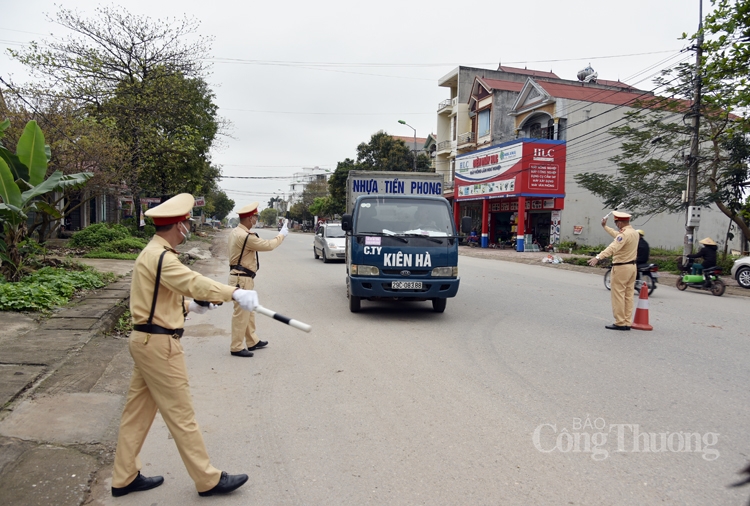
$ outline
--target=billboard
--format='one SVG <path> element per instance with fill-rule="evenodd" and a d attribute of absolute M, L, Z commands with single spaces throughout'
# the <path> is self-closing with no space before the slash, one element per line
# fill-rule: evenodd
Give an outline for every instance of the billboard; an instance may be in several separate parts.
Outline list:
<path fill-rule="evenodd" d="M 565 142 L 540 139 L 526 139 L 515 141 L 465 154 L 457 157 L 455 178 L 456 196 L 458 200 L 482 198 L 524 196 L 548 196 L 564 197 L 565 187 L 565 172 L 566 146 Z"/>

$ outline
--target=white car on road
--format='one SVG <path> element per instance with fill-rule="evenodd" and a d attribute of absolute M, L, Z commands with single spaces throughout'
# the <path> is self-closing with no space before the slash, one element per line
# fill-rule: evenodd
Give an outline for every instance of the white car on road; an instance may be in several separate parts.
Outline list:
<path fill-rule="evenodd" d="M 314 238 L 313 250 L 315 259 L 322 258 L 323 262 L 327 263 L 332 260 L 345 260 L 345 233 L 342 229 L 340 223 L 327 223 L 321 224 Z"/>

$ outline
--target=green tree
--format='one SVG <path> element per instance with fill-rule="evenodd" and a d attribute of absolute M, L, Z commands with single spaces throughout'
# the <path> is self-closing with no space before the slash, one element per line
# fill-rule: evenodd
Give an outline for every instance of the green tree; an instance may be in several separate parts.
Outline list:
<path fill-rule="evenodd" d="M 734 130 L 739 129 L 745 132 L 750 131 L 750 120 L 746 111 L 750 103 L 750 90 L 748 86 L 750 73 L 750 0 L 712 0 L 714 7 L 712 12 L 704 19 L 704 32 L 706 39 L 703 44 L 703 61 L 702 84 L 708 101 L 735 114 L 735 119 L 729 127 Z M 699 34 L 694 34 L 691 39 L 696 40 Z"/>
<path fill-rule="evenodd" d="M 261 211 L 259 216 L 261 221 L 268 226 L 272 226 L 276 225 L 278 217 L 278 213 L 275 208 L 268 207 Z"/>
<path fill-rule="evenodd" d="M 210 40 L 201 37 L 191 44 L 182 41 L 196 31 L 199 22 L 187 18 L 168 24 L 131 14 L 123 8 L 99 7 L 93 19 L 83 18 L 76 10 L 60 9 L 55 18 L 56 22 L 73 33 L 65 39 L 47 41 L 41 45 L 33 43 L 29 49 L 10 51 L 13 56 L 45 79 L 42 84 L 45 89 L 60 89 L 63 94 L 73 99 L 101 122 L 111 122 L 117 130 L 118 138 L 127 148 L 128 158 L 120 173 L 133 195 L 137 209 L 141 192 L 145 189 L 160 193 L 166 188 L 168 194 L 190 190 L 189 185 L 201 180 L 200 168 L 208 153 L 201 144 L 191 151 L 189 145 L 197 139 L 212 140 L 211 126 L 206 117 L 216 113 L 202 80 L 210 47 Z M 188 170 L 187 185 L 176 191 L 173 177 L 176 163 L 186 154 L 191 155 L 188 162 L 182 161 Z M 168 164 L 164 177 L 152 172 L 162 170 L 161 162 Z M 169 114 L 174 114 L 178 119 L 171 123 Z M 197 113 L 190 99 L 197 101 Z"/>
<path fill-rule="evenodd" d="M 346 203 L 346 179 L 350 170 L 413 172 L 414 156 L 417 156 L 417 172 L 433 172 L 430 157 L 423 153 L 415 154 L 401 139 L 396 139 L 384 131 L 379 131 L 372 135 L 369 142 L 358 144 L 356 161 L 349 158 L 337 163 L 337 168 L 328 180 L 329 191 L 331 199 L 330 208 L 331 214 L 343 214 Z"/>
<path fill-rule="evenodd" d="M 11 90 L 5 90 L 4 100 L 0 100 L 0 117 L 8 118 L 12 124 L 5 132 L 6 145 L 13 146 L 17 144 L 27 123 L 34 119 L 45 134 L 45 141 L 56 156 L 48 162 L 47 177 L 58 170 L 65 174 L 72 174 L 84 171 L 94 174 L 86 185 L 86 199 L 80 198 L 82 194 L 76 186 L 38 196 L 60 212 L 61 220 L 56 219 L 48 213 L 35 213 L 28 225 L 28 234 L 31 238 L 36 234 L 41 242 L 48 238 L 50 232 L 57 228 L 57 223 L 90 200 L 120 184 L 115 172 L 128 157 L 124 147 L 116 138 L 113 126 L 97 121 L 83 112 L 72 100 L 44 90 L 32 90 L 28 99 L 20 97 Z"/>
<path fill-rule="evenodd" d="M 222 221 L 234 208 L 235 204 L 234 200 L 228 198 L 225 192 L 221 190 L 215 190 L 207 196 L 207 203 L 210 203 L 212 207 L 212 213 L 215 219 Z"/>
<path fill-rule="evenodd" d="M 22 275 L 22 259 L 18 249 L 18 244 L 27 237 L 27 222 L 29 213 L 47 213 L 59 220 L 60 212 L 39 197 L 51 192 L 84 184 L 93 174 L 83 173 L 67 175 L 58 170 L 45 179 L 50 152 L 41 130 L 35 121 L 30 121 L 26 126 L 17 144 L 15 155 L 0 143 L 0 219 L 3 225 L 3 239 L 0 243 L 0 256 L 2 272 L 8 281 L 18 281 Z M 11 123 L 6 119 L 0 126 L 0 140 Z"/>
<path fill-rule="evenodd" d="M 674 98 L 656 98 L 636 104 L 641 109 L 628 112 L 626 124 L 611 129 L 610 133 L 622 141 L 620 153 L 609 160 L 617 167 L 616 173 L 586 172 L 573 176 L 576 182 L 602 199 L 606 207 L 613 207 L 621 202 L 636 215 L 650 215 L 666 212 L 673 213 L 684 212 L 686 208 L 682 198 L 688 172 L 690 147 L 692 128 L 684 119 L 690 116 L 694 67 L 685 63 L 672 72 L 677 75 L 667 82 L 668 72 L 660 82 L 666 86 L 665 96 Z M 748 179 L 747 163 L 750 158 L 747 137 L 733 128 L 734 119 L 730 114 L 731 110 L 717 105 L 727 103 L 723 98 L 709 95 L 701 104 L 701 123 L 698 162 L 696 205 L 718 208 L 750 238 L 750 229 L 740 212 Z"/>

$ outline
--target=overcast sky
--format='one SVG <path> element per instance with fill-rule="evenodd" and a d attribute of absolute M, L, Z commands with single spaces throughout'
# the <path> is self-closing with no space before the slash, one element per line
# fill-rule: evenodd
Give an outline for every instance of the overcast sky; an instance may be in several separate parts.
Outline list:
<path fill-rule="evenodd" d="M 631 0 L 625 3 L 596 0 L 539 0 L 528 2 L 381 1 L 377 2 L 340 1 L 232 2 L 129 0 L 124 4 L 130 13 L 158 19 L 188 15 L 200 20 L 199 34 L 215 37 L 212 47 L 213 66 L 208 81 L 215 91 L 220 115 L 232 122 L 231 138 L 225 138 L 211 156 L 225 176 L 286 177 L 266 180 L 223 179 L 221 185 L 238 209 L 251 201 L 260 200 L 262 209 L 273 195 L 287 193 L 292 174 L 310 166 L 334 170 L 338 161 L 356 157 L 356 146 L 380 130 L 399 136 L 413 136 L 413 130 L 397 122 L 400 118 L 416 129 L 419 138 L 435 132 L 437 103 L 449 97 L 449 89 L 436 86 L 438 79 L 459 65 L 496 69 L 498 64 L 555 72 L 561 78 L 576 79 L 576 73 L 590 63 L 601 79 L 618 79 L 642 89 L 651 89 L 655 72 L 680 60 L 679 51 L 688 45 L 680 36 L 697 28 L 699 0 Z M 27 82 L 25 69 L 10 58 L 5 50 L 66 33 L 65 29 L 47 19 L 56 13 L 55 1 L 93 18 L 95 6 L 111 4 L 94 1 L 27 0 L 4 1 L 0 10 L 0 77 Z M 710 0 L 704 0 L 704 13 L 710 8 Z"/>

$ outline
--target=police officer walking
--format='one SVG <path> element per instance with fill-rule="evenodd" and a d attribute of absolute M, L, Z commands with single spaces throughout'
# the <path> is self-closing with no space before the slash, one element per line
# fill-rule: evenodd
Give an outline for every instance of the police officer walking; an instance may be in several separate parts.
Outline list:
<path fill-rule="evenodd" d="M 271 251 L 280 245 L 288 234 L 286 219 L 278 234 L 274 239 L 268 240 L 260 239 L 258 234 L 249 231 L 258 223 L 258 202 L 254 202 L 238 210 L 240 221 L 238 226 L 231 231 L 228 244 L 230 271 L 228 284 L 243 289 L 252 290 L 259 266 L 258 251 Z M 267 346 L 268 342 L 260 340 L 256 334 L 255 313 L 244 311 L 239 303 L 235 302 L 232 320 L 232 337 L 230 352 L 232 356 L 249 357 L 254 356 L 252 351 Z"/>
<path fill-rule="evenodd" d="M 631 328 L 633 308 L 634 287 L 637 271 L 635 263 L 636 259 L 639 234 L 630 224 L 631 214 L 615 211 L 613 213 L 615 224 L 619 232 L 607 226 L 607 217 L 603 218 L 601 224 L 614 239 L 612 243 L 603 251 L 590 260 L 588 264 L 594 267 L 600 259 L 612 256 L 611 295 L 611 301 L 615 323 L 604 327 L 611 330 L 629 331 Z"/>
<path fill-rule="evenodd" d="M 190 212 L 195 203 L 192 195 L 183 193 L 145 212 L 154 220 L 156 234 L 136 259 L 132 275 L 130 306 L 134 330 L 129 337 L 129 351 L 135 363 L 125 406 L 122 414 L 113 471 L 111 493 L 116 497 L 161 486 L 164 480 L 162 476 L 146 477 L 141 474 L 140 451 L 158 410 L 161 414 L 173 438 L 187 470 L 201 496 L 228 493 L 242 486 L 249 479 L 246 474 L 230 475 L 217 469 L 211 465 L 200 429 L 195 419 L 181 340 L 185 316 L 190 312 L 203 313 L 216 307 L 209 302 L 200 303 L 195 301 L 226 302 L 233 300 L 249 313 L 258 306 L 257 294 L 250 290 L 243 290 L 216 282 L 193 271 L 179 261 L 175 248 L 190 236 Z M 184 297 L 193 297 L 194 301 L 186 301 Z"/>

